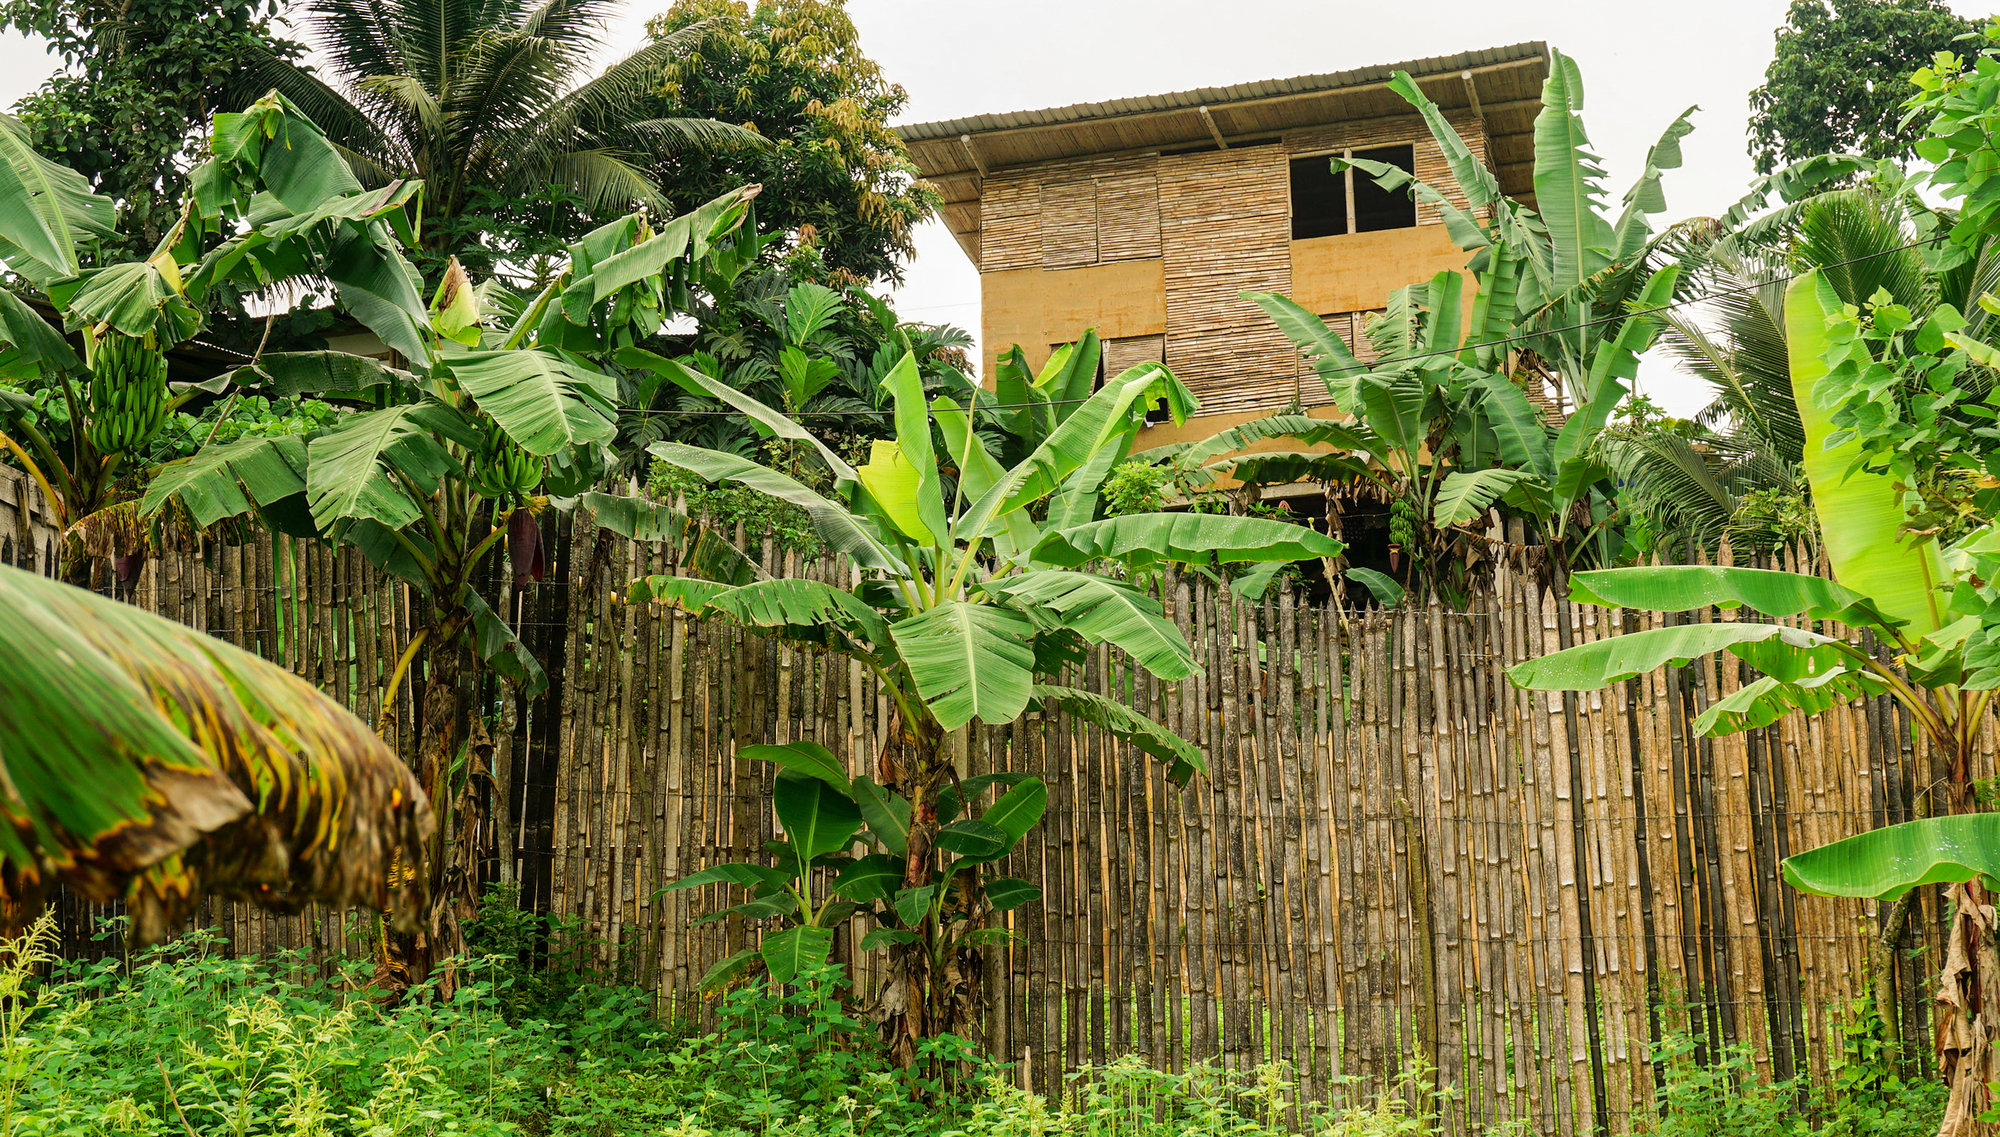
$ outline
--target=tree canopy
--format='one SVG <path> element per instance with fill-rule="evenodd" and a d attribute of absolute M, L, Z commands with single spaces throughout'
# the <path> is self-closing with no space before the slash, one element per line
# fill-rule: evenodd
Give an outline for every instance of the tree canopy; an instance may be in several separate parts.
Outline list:
<path fill-rule="evenodd" d="M 18 113 L 36 149 L 86 176 L 95 191 L 120 203 L 119 231 L 133 251 L 153 245 L 175 221 L 186 183 L 186 171 L 202 158 L 211 114 L 248 101 L 234 85 L 251 59 L 297 60 L 304 48 L 276 34 L 271 22 L 282 6 L 275 0 L 8 0 L 0 6 L 0 26 L 45 39 L 65 68 L 18 104 Z"/>
<path fill-rule="evenodd" d="M 1785 162 L 1837 151 L 1856 152 L 1872 158 L 1907 159 L 1923 124 L 1902 125 L 1902 104 L 1911 92 L 1903 79 L 1930 62 L 1935 53 L 1952 49 L 1955 38 L 1977 30 L 1976 23 L 1954 14 L 1943 0 L 1792 0 L 1786 22 L 1777 32 L 1775 57 L 1766 72 L 1764 85 L 1751 92 L 1750 152 L 1762 174 Z"/>
<path fill-rule="evenodd" d="M 709 119 L 645 115 L 639 108 L 662 70 L 698 41 L 699 33 L 660 36 L 594 74 L 591 62 L 603 44 L 602 27 L 618 0 L 393 0 L 361 6 L 336 0 L 306 0 L 302 15 L 326 61 L 324 78 L 276 52 L 263 53 L 254 74 L 257 83 L 286 95 L 327 134 L 365 185 L 405 178 L 424 182 L 426 263 L 454 254 L 476 271 L 522 253 L 508 237 L 538 221 L 558 250 L 602 222 L 641 204 L 665 211 L 668 205 L 655 176 L 662 156 L 707 149 L 757 147 L 762 141 L 749 131 Z"/>
<path fill-rule="evenodd" d="M 886 81 L 878 65 L 864 54 L 844 0 L 792 0 L 748 6 L 740 0 L 680 0 L 647 26 L 658 44 L 698 33 L 699 45 L 666 63 L 653 111 L 663 117 L 709 117 L 742 124 L 772 141 L 769 149 L 684 154 L 660 178 L 677 204 L 705 201 L 739 184 L 763 184 L 762 221 L 796 241 L 803 230 L 831 269 L 852 274 L 856 282 L 885 277 L 900 280 L 900 260 L 913 255 L 912 228 L 936 207 L 936 191 L 920 178 L 901 141 L 886 123 L 908 102 L 902 86 Z"/>

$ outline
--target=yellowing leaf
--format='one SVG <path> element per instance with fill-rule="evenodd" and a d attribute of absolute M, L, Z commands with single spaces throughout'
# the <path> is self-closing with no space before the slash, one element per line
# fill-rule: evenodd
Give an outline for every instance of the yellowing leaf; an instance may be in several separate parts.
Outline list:
<path fill-rule="evenodd" d="M 920 472 L 903 454 L 899 445 L 894 441 L 879 440 L 873 443 L 870 462 L 856 469 L 862 485 L 881 510 L 902 533 L 914 540 L 929 544 L 934 543 L 932 535 L 920 518 L 918 503 Z"/>

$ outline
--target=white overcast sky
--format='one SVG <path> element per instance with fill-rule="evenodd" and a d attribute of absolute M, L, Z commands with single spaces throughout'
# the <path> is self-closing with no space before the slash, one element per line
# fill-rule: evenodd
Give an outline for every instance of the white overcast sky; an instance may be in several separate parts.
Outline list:
<path fill-rule="evenodd" d="M 903 121 L 919 122 L 1343 70 L 1539 39 L 1578 59 L 1586 83 L 1585 123 L 1607 167 L 1612 200 L 1624 192 L 1648 147 L 1677 112 L 1698 104 L 1695 133 L 1682 143 L 1687 164 L 1667 176 L 1668 220 L 1717 212 L 1739 196 L 1753 174 L 1746 150 L 1747 92 L 1761 83 L 1786 0 L 1682 0 L 1669 4 L 1611 0 L 1428 0 L 1422 3 L 1280 0 L 1004 0 L 848 0 L 865 49 L 911 96 Z M 925 226 L 897 305 L 907 319 L 958 323 L 978 333 L 978 275 L 940 223 Z M 54 61 L 37 45 L 11 34 L 0 38 L 0 105 L 9 105 L 52 73 Z M 1682 414 L 1708 401 L 1701 384 L 1651 360 L 1641 374 L 1641 387 Z M 668 6 L 668 0 L 637 0 L 610 31 L 607 55 L 638 45 L 645 17 Z M 1955 0 L 1953 8 L 1968 16 L 1986 15 L 1992 7 Z"/>

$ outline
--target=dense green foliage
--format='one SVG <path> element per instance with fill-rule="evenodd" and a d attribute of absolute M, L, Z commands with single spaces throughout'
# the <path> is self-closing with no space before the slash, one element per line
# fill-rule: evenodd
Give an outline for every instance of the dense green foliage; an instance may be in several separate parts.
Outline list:
<path fill-rule="evenodd" d="M 919 178 L 902 142 L 887 124 L 908 102 L 902 86 L 886 81 L 879 67 L 863 53 L 844 0 L 787 0 L 747 4 L 740 0 L 681 0 L 647 24 L 657 39 L 672 38 L 699 24 L 699 44 L 666 64 L 650 112 L 665 117 L 708 117 L 749 127 L 773 143 L 762 151 L 688 152 L 657 176 L 675 203 L 699 203 L 739 184 L 762 184 L 766 191 L 765 222 L 793 241 L 810 241 L 822 251 L 827 265 L 848 283 L 901 278 L 901 262 L 914 254 L 912 231 L 938 204 L 937 192 Z"/>
<path fill-rule="evenodd" d="M 439 262 L 453 254 L 478 271 L 556 253 L 600 223 L 642 204 L 671 214 L 656 177 L 655 159 L 688 150 L 762 145 L 751 133 L 713 120 L 655 116 L 639 109 L 659 70 L 692 46 L 693 36 L 665 36 L 595 71 L 592 63 L 617 0 L 504 0 L 500 2 L 409 0 L 362 6 L 339 0 L 308 0 L 302 13 L 315 47 L 326 57 L 322 71 L 311 71 L 276 51 L 261 54 L 252 73 L 255 82 L 286 94 L 338 146 L 362 182 L 373 186 L 398 178 L 421 179 L 425 188 L 425 251 Z M 701 203 L 687 199 L 674 204 L 683 211 Z"/>
<path fill-rule="evenodd" d="M 836 998 L 838 974 L 825 971 L 792 989 L 741 988 L 712 1006 L 656 1015 L 647 992 L 577 965 L 593 949 L 566 929 L 512 911 L 511 897 L 496 895 L 475 922 L 469 979 L 448 1002 L 416 998 L 386 1006 L 349 986 L 362 962 L 317 969 L 294 957 L 225 958 L 213 937 L 193 935 L 121 965 L 58 965 L 50 981 L 30 979 L 31 951 L 0 974 L 0 1133 L 50 1135 L 296 1134 L 305 1137 L 539 1134 L 560 1137 L 645 1133 L 676 1137 L 1398 1137 L 1433 1132 L 1453 1095 L 1420 1060 L 1409 1059 L 1387 1094 L 1351 1088 L 1343 1102 L 1293 1114 L 1290 1071 L 1273 1063 L 1234 1076 L 1202 1063 L 1172 1074 L 1130 1057 L 1072 1073 L 1053 1094 L 1024 1092 L 1016 1071 L 992 1064 L 960 1038 L 931 1041 L 915 1070 L 898 1070 Z M 1936 1083 L 1899 1080 L 1879 1043 L 1879 1022 L 1862 1003 L 1845 1022 L 1843 1055 L 1825 1086 L 1764 1081 L 1741 1046 L 1710 1055 L 1681 1007 L 1662 1008 L 1668 1031 L 1651 1057 L 1663 1074 L 1660 1113 L 1634 1116 L 1631 1132 L 1670 1137 L 1779 1137 L 1797 1133 L 1809 1113 L 1834 1137 L 1915 1137 L 1935 1129 L 1942 1101 Z M 553 953 L 541 968 L 522 964 L 537 947 Z M 1509 1137 L 1525 1128 L 1519 1123 L 1486 1134 Z"/>
<path fill-rule="evenodd" d="M 1924 124 L 1903 122 L 1903 103 L 1909 92 L 1901 79 L 1929 63 L 1935 52 L 1953 50 L 1955 38 L 1977 30 L 1977 23 L 1954 14 L 1945 0 L 1792 0 L 1785 25 L 1777 31 L 1775 55 L 1762 86 L 1751 92 L 1750 151 L 1761 174 L 1785 163 L 1832 152 L 1857 152 L 1871 158 L 1908 159 Z"/>
<path fill-rule="evenodd" d="M 277 0 L 9 0 L 0 7 L 0 26 L 46 40 L 65 68 L 15 107 L 36 148 L 87 177 L 96 191 L 120 202 L 119 251 L 144 254 L 174 224 L 190 168 L 204 157 L 210 119 L 216 111 L 235 110 L 262 92 L 242 89 L 241 74 L 254 58 L 297 60 L 304 49 L 279 35 L 272 22 L 282 9 Z"/>

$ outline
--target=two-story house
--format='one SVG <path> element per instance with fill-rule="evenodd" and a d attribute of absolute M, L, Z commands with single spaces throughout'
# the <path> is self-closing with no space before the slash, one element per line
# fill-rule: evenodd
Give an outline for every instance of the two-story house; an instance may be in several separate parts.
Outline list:
<path fill-rule="evenodd" d="M 1142 446 L 1201 436 L 1294 405 L 1333 415 L 1324 386 L 1260 309 L 1239 297 L 1244 290 L 1280 291 L 1323 316 L 1366 358 L 1362 326 L 1392 290 L 1466 263 L 1434 208 L 1382 190 L 1363 174 L 1330 172 L 1330 156 L 1352 156 L 1395 164 L 1455 196 L 1442 151 L 1410 106 L 1385 85 L 1397 70 L 1408 71 L 1512 197 L 1532 193 L 1532 129 L 1549 63 L 1545 43 L 1531 43 L 1336 73 L 898 127 L 923 175 L 942 187 L 944 221 L 981 273 L 984 375 L 991 376 L 996 355 L 1017 342 L 1035 363 L 1093 326 L 1104 340 L 1107 374 L 1147 360 L 1164 361 L 1202 400 L 1202 415 L 1184 427 L 1151 429 Z"/>

